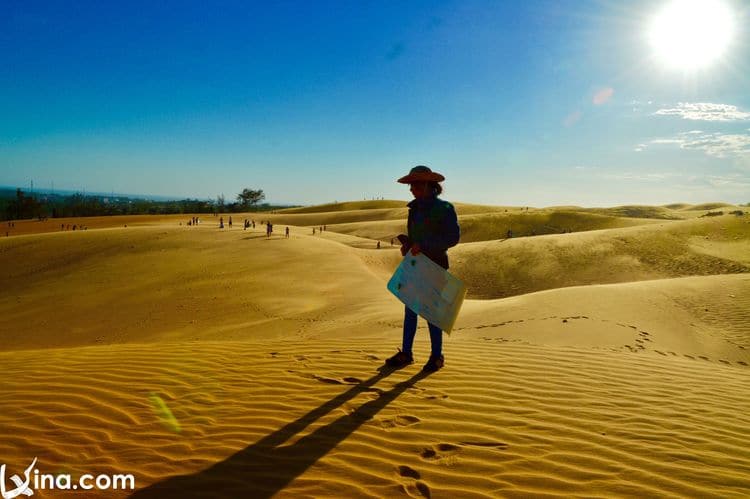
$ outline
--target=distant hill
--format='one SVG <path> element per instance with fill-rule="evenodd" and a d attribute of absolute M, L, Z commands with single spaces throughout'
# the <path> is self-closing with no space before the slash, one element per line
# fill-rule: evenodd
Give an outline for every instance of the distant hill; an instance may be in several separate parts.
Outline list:
<path fill-rule="evenodd" d="M 408 201 L 388 200 L 372 200 L 370 201 L 365 200 L 361 201 L 352 201 L 337 203 L 331 203 L 320 205 L 282 209 L 276 212 L 280 214 L 298 214 L 321 213 L 361 210 L 396 208 L 401 208 L 405 206 Z"/>
<path fill-rule="evenodd" d="M 685 218 L 673 212 L 675 211 L 666 207 L 654 206 L 630 205 L 622 206 L 607 208 L 577 208 L 575 211 L 600 214 L 612 216 L 634 218 L 646 218 L 655 219 L 676 220 Z"/>
<path fill-rule="evenodd" d="M 719 209 L 720 208 L 730 208 L 735 206 L 727 203 L 716 202 L 714 203 L 706 203 L 697 205 L 693 205 L 689 210 L 706 210 L 706 211 Z"/>

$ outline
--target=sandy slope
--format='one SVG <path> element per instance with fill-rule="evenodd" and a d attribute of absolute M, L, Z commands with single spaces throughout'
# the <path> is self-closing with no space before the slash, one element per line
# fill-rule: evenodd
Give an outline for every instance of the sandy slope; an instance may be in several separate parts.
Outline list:
<path fill-rule="evenodd" d="M 329 232 L 313 237 L 308 227 L 293 226 L 291 239 L 238 229 L 220 231 L 215 226 L 179 227 L 170 219 L 160 224 L 0 238 L 0 363 L 4 370 L 0 382 L 0 460 L 17 474 L 36 456 L 42 472 L 134 473 L 140 490 L 135 497 L 321 497 L 526 497 L 531 496 L 746 497 L 750 486 L 750 292 L 744 220 L 718 217 L 459 246 L 451 254 L 457 272 L 466 272 L 469 256 L 477 275 L 496 276 L 496 265 L 515 253 L 529 259 L 544 290 L 500 299 L 467 301 L 454 334 L 445 341 L 447 368 L 428 377 L 419 373 L 429 348 L 423 323 L 417 338 L 415 365 L 393 373 L 377 369 L 399 344 L 402 307 L 383 287 L 398 258 L 396 250 L 365 250 L 367 239 Z M 588 282 L 576 282 L 584 272 L 561 266 L 576 279 L 554 280 L 565 254 L 587 269 Z M 619 268 L 602 255 L 629 255 L 641 263 Z M 34 497 L 58 497 L 39 490 Z M 125 497 L 125 491 L 100 496 Z"/>
<path fill-rule="evenodd" d="M 392 303 L 379 282 L 373 286 L 373 276 L 359 257 L 348 247 L 321 238 L 298 235 L 304 229 L 292 228 L 290 240 L 278 234 L 267 240 L 264 231 L 219 230 L 214 227 L 180 227 L 167 226 L 57 233 L 11 238 L 0 241 L 0 256 L 13 265 L 3 266 L 0 285 L 6 291 L 0 305 L 0 330 L 6 331 L 0 338 L 1 349 L 34 348 L 40 345 L 56 347 L 166 339 L 231 339 L 303 335 L 315 324 L 317 330 L 346 331 L 353 320 L 381 321 L 383 305 Z"/>
<path fill-rule="evenodd" d="M 98 473 L 131 472 L 139 485 L 156 484 L 135 497 L 188 497 L 200 491 L 206 496 L 259 497 L 279 491 L 281 497 L 424 495 L 447 497 L 554 495 L 562 496 L 591 495 L 743 497 L 750 485 L 748 376 L 746 368 L 651 353 L 611 352 L 579 347 L 530 346 L 490 336 L 477 340 L 457 336 L 451 343 L 448 369 L 423 379 L 416 366 L 391 374 L 378 374 L 377 367 L 390 349 L 359 339 L 309 342 L 302 350 L 297 342 L 209 342 L 163 343 L 158 349 L 139 344 L 1 355 L 7 376 L 2 380 L 3 425 L 13 430 L 0 443 L 1 452 L 14 470 L 24 465 L 31 455 L 39 457 L 46 468 Z M 152 401 L 157 394 L 171 410 L 173 418 L 166 417 Z"/>

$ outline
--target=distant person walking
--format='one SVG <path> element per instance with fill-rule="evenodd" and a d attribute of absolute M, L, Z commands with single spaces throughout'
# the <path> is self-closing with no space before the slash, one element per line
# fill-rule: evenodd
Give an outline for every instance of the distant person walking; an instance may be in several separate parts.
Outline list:
<path fill-rule="evenodd" d="M 290 230 L 288 226 L 285 229 L 285 238 L 289 238 L 290 234 Z"/>
<path fill-rule="evenodd" d="M 232 218 L 233 217 L 229 216 L 228 223 L 230 230 L 232 227 Z"/>
<path fill-rule="evenodd" d="M 398 239 L 402 242 L 401 250 L 402 256 L 409 252 L 415 255 L 422 253 L 444 269 L 449 269 L 447 250 L 459 243 L 460 231 L 455 210 L 452 204 L 437 197 L 442 193 L 441 183 L 445 177 L 425 166 L 420 165 L 412 168 L 408 175 L 398 179 L 398 183 L 409 184 L 411 192 L 415 199 L 408 203 L 407 235 L 399 235 Z M 386 360 L 386 364 L 394 368 L 400 368 L 413 363 L 412 347 L 416 332 L 418 315 L 406 306 L 403 327 L 403 342 L 400 351 Z M 431 342 L 431 354 L 428 361 L 423 367 L 424 372 L 433 372 L 438 370 L 444 366 L 444 357 L 442 351 L 442 331 L 438 326 L 428 323 Z"/>
<path fill-rule="evenodd" d="M 269 220 L 266 224 L 267 239 L 269 237 L 270 237 L 273 231 L 273 227 L 270 221 Z"/>
<path fill-rule="evenodd" d="M 220 224 L 219 228 L 221 229 L 225 228 L 224 227 L 223 217 L 220 217 Z"/>

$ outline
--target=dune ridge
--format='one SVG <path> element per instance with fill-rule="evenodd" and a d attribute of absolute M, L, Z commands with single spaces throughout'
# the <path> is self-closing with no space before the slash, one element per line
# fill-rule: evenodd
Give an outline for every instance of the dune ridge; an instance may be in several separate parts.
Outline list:
<path fill-rule="evenodd" d="M 473 298 L 466 301 L 453 334 L 445 337 L 446 369 L 427 377 L 419 371 L 430 350 L 425 324 L 420 320 L 413 365 L 392 373 L 380 368 L 400 343 L 403 306 L 385 290 L 385 283 L 401 255 L 387 243 L 375 250 L 377 232 L 405 223 L 398 212 L 375 203 L 334 213 L 270 214 L 277 232 L 267 239 L 264 230 L 220 229 L 213 222 L 187 228 L 171 216 L 120 226 L 121 219 L 95 230 L 31 234 L 0 239 L 0 364 L 5 369 L 0 381 L 0 456 L 17 473 L 37 457 L 42 472 L 135 474 L 137 489 L 132 497 L 296 497 L 673 497 L 744 497 L 750 489 L 750 276 L 746 250 L 750 237 L 748 216 L 697 217 L 691 210 L 680 220 L 660 220 L 547 209 L 478 211 L 461 215 L 474 240 L 450 250 L 452 270 L 468 282 Z M 507 217 L 530 221 L 528 227 L 553 220 L 575 223 L 580 232 L 497 239 L 493 222 Z M 283 238 L 284 217 L 335 222 L 313 236 L 310 225 L 290 225 L 291 238 Z M 107 491 L 105 497 L 129 497 L 130 491 Z M 37 490 L 35 497 L 59 497 L 52 491 Z M 361 221 L 344 223 L 356 208 Z"/>

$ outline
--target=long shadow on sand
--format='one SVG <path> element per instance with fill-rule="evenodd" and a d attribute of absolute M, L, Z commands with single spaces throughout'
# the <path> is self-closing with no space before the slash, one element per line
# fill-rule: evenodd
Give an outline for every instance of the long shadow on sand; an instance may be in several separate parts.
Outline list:
<path fill-rule="evenodd" d="M 363 392 L 377 390 L 371 387 L 391 374 L 391 370 L 382 369 L 379 373 L 369 379 L 358 384 L 296 420 L 222 461 L 194 474 L 171 477 L 134 493 L 130 498 L 201 497 L 244 497 L 263 498 L 270 497 L 278 492 L 404 392 L 430 374 L 421 372 L 394 386 L 391 390 L 384 392 L 378 390 L 378 398 L 365 403 L 350 414 L 345 415 L 305 436 L 290 445 L 282 445 L 317 420 Z"/>

